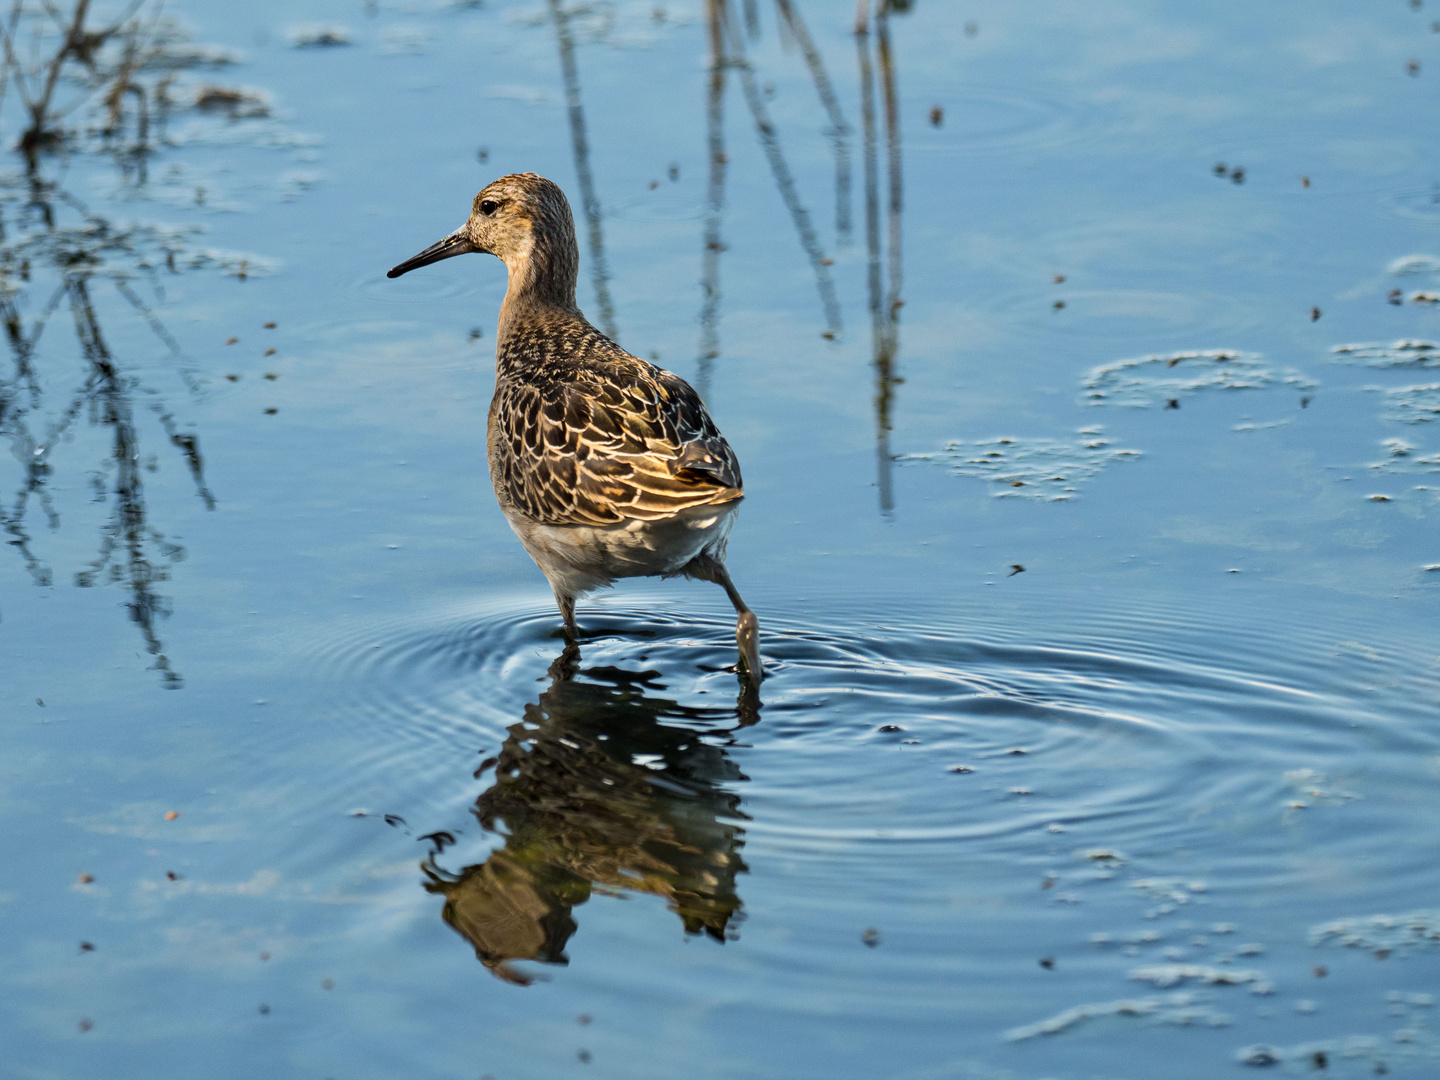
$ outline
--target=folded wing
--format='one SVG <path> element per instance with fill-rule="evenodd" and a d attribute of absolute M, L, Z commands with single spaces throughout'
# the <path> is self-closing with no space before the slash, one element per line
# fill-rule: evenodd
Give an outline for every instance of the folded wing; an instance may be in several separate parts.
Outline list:
<path fill-rule="evenodd" d="M 680 377 L 637 361 L 620 378 L 612 367 L 601 379 L 579 371 L 563 382 L 506 383 L 500 388 L 491 417 L 497 425 L 496 483 L 523 514 L 546 525 L 610 525 L 629 519 L 659 520 L 696 506 L 724 503 L 744 497 L 738 461 L 693 389 Z"/>

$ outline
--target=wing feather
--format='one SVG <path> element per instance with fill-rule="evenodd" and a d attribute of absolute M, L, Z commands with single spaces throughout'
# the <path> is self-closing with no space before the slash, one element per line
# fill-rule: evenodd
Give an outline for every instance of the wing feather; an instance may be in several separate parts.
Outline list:
<path fill-rule="evenodd" d="M 695 506 L 733 501 L 744 496 L 738 461 L 693 389 L 681 378 L 621 353 L 630 364 L 579 369 L 572 378 L 539 380 L 504 379 L 498 387 L 491 415 L 492 476 L 502 499 L 533 520 L 549 525 L 608 525 L 629 519 L 660 520 Z"/>

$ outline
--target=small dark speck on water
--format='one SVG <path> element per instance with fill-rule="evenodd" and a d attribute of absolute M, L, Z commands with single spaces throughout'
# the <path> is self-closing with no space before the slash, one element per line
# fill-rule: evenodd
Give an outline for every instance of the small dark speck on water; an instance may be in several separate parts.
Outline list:
<path fill-rule="evenodd" d="M 269 1015 L 271 1010 L 269 1004 L 261 1004 L 258 1008 L 260 1015 Z"/>
<path fill-rule="evenodd" d="M 943 125 L 944 115 L 944 111 L 941 105 L 937 104 L 932 106 L 929 112 L 929 119 L 932 126 L 938 128 Z"/>
<path fill-rule="evenodd" d="M 1394 306 L 1403 306 L 1403 292 L 1399 289 L 1391 289 L 1387 295 L 1387 302 Z"/>
<path fill-rule="evenodd" d="M 668 168 L 667 173 L 668 177 L 671 182 L 678 182 L 680 175 L 680 167 L 678 163 L 671 163 Z"/>
<path fill-rule="evenodd" d="M 182 876 L 172 871 L 166 871 L 166 879 L 173 882 L 181 879 Z"/>
<path fill-rule="evenodd" d="M 1246 174 L 1244 167 L 1237 167 L 1231 170 L 1230 177 L 1233 183 L 1238 185 L 1244 183 Z"/>
<path fill-rule="evenodd" d="M 1012 756 L 1018 756 L 1025 755 L 1028 753 L 1027 749 L 1020 747 L 1012 747 L 1006 751 L 1006 754 Z"/>
<path fill-rule="evenodd" d="M 260 960 L 263 962 L 270 960 L 270 953 L 267 951 L 261 951 L 258 955 Z"/>
<path fill-rule="evenodd" d="M 580 1049 L 577 1055 L 579 1062 L 589 1064 L 592 1060 L 592 1054 L 586 1049 Z"/>
<path fill-rule="evenodd" d="M 1066 307 L 1066 302 L 1063 300 L 1055 300 L 1052 305 L 1052 309 L 1057 311 L 1062 310 Z"/>
<path fill-rule="evenodd" d="M 973 766 L 962 764 L 957 764 L 948 767 L 947 771 L 957 774 L 969 774 L 975 771 Z"/>
<path fill-rule="evenodd" d="M 88 1018 L 82 1018 L 78 1023 L 78 1030 L 82 1033 L 89 1032 L 93 1027 L 93 1021 Z"/>
<path fill-rule="evenodd" d="M 648 184 L 649 190 L 657 190 L 660 186 L 660 180 L 653 180 Z"/>
<path fill-rule="evenodd" d="M 235 344 L 239 342 L 239 337 L 231 337 L 223 343 L 228 346 Z"/>
<path fill-rule="evenodd" d="M 1312 307 L 1310 310 L 1310 320 L 1314 322 L 1320 319 L 1322 312 L 1318 307 Z"/>
<path fill-rule="evenodd" d="M 1063 284 L 1067 279 L 1065 274 L 1061 273 L 1057 273 L 1053 275 L 1052 280 L 1054 284 Z"/>
<path fill-rule="evenodd" d="M 1419 60 L 1412 58 L 1406 63 L 1406 73 L 1413 77 L 1417 77 L 1420 73 L 1421 65 Z"/>
<path fill-rule="evenodd" d="M 224 377 L 229 381 L 233 382 L 237 382 L 240 380 L 240 376 L 237 374 L 228 374 Z"/>
<path fill-rule="evenodd" d="M 1055 960 L 1053 956 L 1047 956 L 1039 960 L 1039 965 L 1046 970 L 1054 970 L 1055 966 Z"/>
<path fill-rule="evenodd" d="M 577 1022 L 582 1026 L 588 1026 L 592 1021 L 590 1014 L 582 1013 L 577 1018 Z"/>
<path fill-rule="evenodd" d="M 478 148 L 476 153 L 477 161 L 481 163 L 487 162 L 489 153 L 488 148 L 483 146 Z"/>
<path fill-rule="evenodd" d="M 1312 1057 L 1313 1066 L 1317 1069 L 1327 1069 L 1329 1064 L 1327 1054 L 1323 1051 L 1315 1051 Z"/>
<path fill-rule="evenodd" d="M 1328 968 L 1323 965 L 1317 965 L 1312 970 L 1312 974 L 1317 978 L 1325 978 L 1328 974 Z"/>
<path fill-rule="evenodd" d="M 861 936 L 862 942 L 868 947 L 875 948 L 880 942 L 880 931 L 876 928 L 872 927 L 866 929 Z"/>
<path fill-rule="evenodd" d="M 1229 171 L 1227 165 L 1222 162 L 1214 164 L 1213 171 L 1216 176 L 1223 177 L 1227 176 Z"/>
<path fill-rule="evenodd" d="M 43 699 L 36 697 L 36 702 L 37 706 L 41 707 L 45 707 L 45 703 Z"/>
<path fill-rule="evenodd" d="M 877 731 L 884 733 L 892 733 L 903 732 L 907 730 L 904 726 L 893 724 L 885 724 L 878 727 Z"/>
<path fill-rule="evenodd" d="M 1013 576 L 1026 571 L 1026 567 L 1018 563 L 1016 564 L 1011 564 L 1011 572 L 1008 576 Z"/>
<path fill-rule="evenodd" d="M 88 941 L 81 941 L 79 947 L 81 952 L 91 952 L 96 950 L 94 944 Z"/>
<path fill-rule="evenodd" d="M 469 331 L 468 339 L 473 342 L 480 340 L 483 336 L 483 330 L 479 327 L 474 327 Z"/>
<path fill-rule="evenodd" d="M 278 409 L 274 407 L 269 407 L 264 410 L 265 415 L 274 415 L 278 413 Z"/>
<path fill-rule="evenodd" d="M 971 21 L 966 23 L 964 27 L 964 33 L 969 37 L 975 37 L 978 33 L 979 28 L 976 22 Z"/>
<path fill-rule="evenodd" d="M 1181 407 L 1177 398 L 1169 398 L 1165 406 L 1165 409 L 1173 409 L 1177 410 Z"/>
<path fill-rule="evenodd" d="M 333 979 L 329 978 L 326 978 L 321 981 L 321 988 L 328 991 L 334 989 L 335 983 Z"/>
<path fill-rule="evenodd" d="M 1303 409 L 1308 408 L 1308 406 L 1313 399 L 1309 396 L 1305 396 L 1300 399 L 1300 407 Z"/>
<path fill-rule="evenodd" d="M 264 374 L 264 378 L 268 381 L 274 381 L 278 379 L 278 373 L 269 372 Z M 273 350 L 269 350 L 267 354 L 275 352 Z"/>
<path fill-rule="evenodd" d="M 274 329 L 277 327 L 277 323 L 274 321 L 269 321 L 263 324 L 263 329 Z"/>
<path fill-rule="evenodd" d="M 1302 184 L 1302 187 L 1308 189 L 1311 185 L 1310 177 L 1301 175 L 1300 179 Z"/>
<path fill-rule="evenodd" d="M 271 356 L 276 354 L 277 350 L 273 347 L 268 349 L 262 354 L 265 356 Z M 274 375 L 267 375 L 266 378 L 274 378 Z"/>

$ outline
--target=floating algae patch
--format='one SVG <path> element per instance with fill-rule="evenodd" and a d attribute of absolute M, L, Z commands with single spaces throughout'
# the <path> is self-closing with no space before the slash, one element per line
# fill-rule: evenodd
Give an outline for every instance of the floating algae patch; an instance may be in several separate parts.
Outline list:
<path fill-rule="evenodd" d="M 1207 985 L 1251 985 L 1262 994 L 1268 993 L 1272 985 L 1260 971 L 1252 969 L 1238 969 L 1196 964 L 1185 964 L 1174 963 L 1138 967 L 1130 971 L 1129 976 L 1132 980 L 1150 983 L 1158 989 L 1163 989 L 1193 981 Z"/>
<path fill-rule="evenodd" d="M 1440 419 L 1440 383 L 1430 383 L 1397 388 L 1385 391 L 1384 419 L 1411 424 L 1421 423 Z"/>
<path fill-rule="evenodd" d="M 1081 429 L 1077 440 L 995 438 L 973 442 L 951 441 L 938 452 L 902 455 L 896 459 L 902 463 L 926 461 L 949 466 L 953 474 L 981 478 L 991 483 L 993 496 L 1030 498 L 1045 501 L 1068 501 L 1074 497 L 1078 484 L 1092 477 L 1114 461 L 1141 456 L 1138 450 L 1114 448 L 1103 435 L 1104 427 L 1094 426 Z"/>
<path fill-rule="evenodd" d="M 1342 919 L 1312 927 L 1308 940 L 1313 947 L 1335 945 L 1386 954 L 1397 951 L 1415 951 L 1440 945 L 1440 910 L 1429 909 L 1398 915 L 1382 914 Z"/>
<path fill-rule="evenodd" d="M 1440 344 L 1419 339 L 1400 339 L 1389 344 L 1379 343 L 1353 343 L 1333 346 L 1331 351 L 1340 363 L 1354 363 L 1377 368 L 1440 368 Z"/>
<path fill-rule="evenodd" d="M 1440 1042 L 1431 1029 L 1428 1015 L 1405 1008 L 1406 999 L 1429 995 L 1408 995 L 1393 990 L 1386 995 L 1392 1016 L 1403 1017 L 1402 1025 L 1386 1035 L 1358 1034 L 1308 1042 L 1286 1047 L 1257 1044 L 1236 1050 L 1236 1061 L 1258 1067 L 1285 1065 L 1288 1071 L 1307 1073 L 1328 1070 L 1327 1076 L 1383 1075 L 1397 1068 L 1409 1068 L 1440 1060 Z"/>
<path fill-rule="evenodd" d="M 1440 452 L 1430 453 L 1418 450 L 1416 446 L 1400 438 L 1386 438 L 1381 443 L 1385 453 L 1381 460 L 1370 463 L 1368 467 L 1373 473 L 1429 473 L 1440 472 Z"/>
<path fill-rule="evenodd" d="M 1227 349 L 1212 349 L 1155 354 L 1115 361 L 1093 368 L 1083 380 L 1084 400 L 1091 405 L 1113 405 L 1142 408 L 1157 405 L 1177 407 L 1180 399 L 1205 390 L 1235 390 L 1258 389 L 1282 385 L 1299 390 L 1314 389 L 1314 383 L 1294 368 L 1276 368 L 1265 363 L 1259 354 Z"/>
<path fill-rule="evenodd" d="M 1228 1026 L 1232 1018 L 1201 1003 L 1190 992 L 1167 995 L 1084 1004 L 1067 1009 L 1049 1018 L 1008 1030 L 1003 1035 L 1007 1041 L 1016 1042 L 1060 1033 L 1092 1019 L 1110 1016 L 1143 1017 L 1151 1024 L 1182 1026 L 1204 1025 L 1212 1027 Z"/>

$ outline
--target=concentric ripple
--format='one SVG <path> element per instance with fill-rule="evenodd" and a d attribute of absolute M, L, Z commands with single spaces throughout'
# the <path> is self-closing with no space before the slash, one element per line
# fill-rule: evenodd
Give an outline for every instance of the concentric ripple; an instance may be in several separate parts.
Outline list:
<path fill-rule="evenodd" d="M 728 785 L 740 798 L 751 848 L 838 869 L 848 848 L 857 857 L 879 845 L 908 844 L 902 877 L 926 874 L 968 844 L 995 854 L 1015 837 L 1076 831 L 1076 842 L 1139 853 L 1214 845 L 1218 819 L 1255 828 L 1245 867 L 1232 866 L 1233 880 L 1259 884 L 1282 872 L 1265 862 L 1266 831 L 1296 799 L 1296 792 L 1342 790 L 1358 747 L 1384 745 L 1383 762 L 1436 751 L 1431 739 L 1394 717 L 1395 695 L 1378 712 L 1366 698 L 1377 677 L 1394 686 L 1427 675 L 1367 647 L 1314 635 L 1277 649 L 1263 630 L 1233 630 L 1220 657 L 1213 625 L 1169 612 L 1097 617 L 1079 634 L 994 625 L 934 613 L 876 625 L 765 611 L 762 650 L 769 668 L 757 712 L 747 705 L 734 672 L 733 622 L 719 615 L 693 617 L 594 605 L 582 617 L 581 655 L 568 676 L 657 717 L 656 722 L 724 736 L 746 779 Z M 563 643 L 550 605 L 521 599 L 386 626 L 349 629 L 319 649 L 313 662 L 336 686 L 340 721 L 366 749 L 346 774 L 356 783 L 406 792 L 407 813 L 441 816 L 476 796 L 488 781 L 470 776 L 477 752 L 494 752 L 554 687 Z M 648 762 L 661 779 L 684 762 Z"/>

